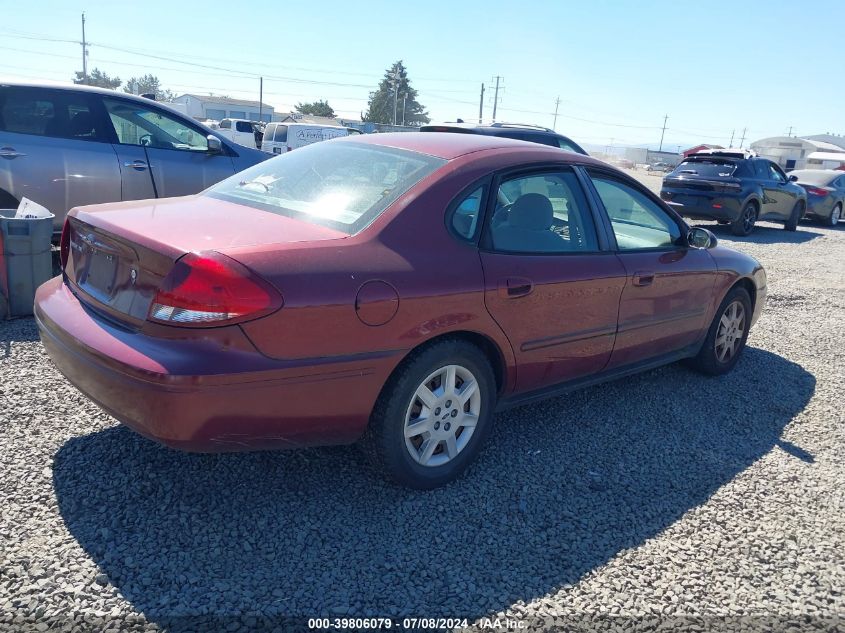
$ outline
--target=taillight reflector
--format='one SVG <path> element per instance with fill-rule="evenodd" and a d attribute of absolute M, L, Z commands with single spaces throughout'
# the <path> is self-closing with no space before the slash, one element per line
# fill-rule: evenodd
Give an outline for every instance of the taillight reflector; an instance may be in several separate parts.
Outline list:
<path fill-rule="evenodd" d="M 819 196 L 824 196 L 828 195 L 828 191 L 824 189 L 813 187 L 807 187 L 806 190 L 809 194 Z"/>
<path fill-rule="evenodd" d="M 282 297 L 275 288 L 237 261 L 216 252 L 190 253 L 178 260 L 159 288 L 151 305 L 148 318 L 152 321 L 171 325 L 207 327 L 217 325 L 226 325 L 253 319 L 269 314 L 279 309 L 283 303 Z"/>

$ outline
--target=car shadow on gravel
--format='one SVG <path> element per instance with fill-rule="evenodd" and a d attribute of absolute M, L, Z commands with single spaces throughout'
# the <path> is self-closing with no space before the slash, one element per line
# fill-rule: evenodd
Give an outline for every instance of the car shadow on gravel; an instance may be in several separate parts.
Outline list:
<path fill-rule="evenodd" d="M 119 426 L 67 441 L 54 456 L 54 485 L 60 511 L 68 529 L 103 572 L 83 591 L 94 595 L 112 585 L 147 619 L 175 631 L 219 627 L 246 614 L 274 621 L 286 616 L 353 615 L 483 616 L 564 588 L 629 548 L 636 548 L 709 499 L 717 490 L 775 447 L 785 426 L 806 406 L 815 389 L 815 378 L 797 364 L 761 349 L 748 348 L 733 373 L 709 379 L 677 365 L 500 414 L 486 449 L 461 481 L 431 493 L 405 490 L 386 483 L 364 463 L 353 447 L 226 455 L 193 455 L 165 449 Z"/>
<path fill-rule="evenodd" d="M 781 224 L 764 224 L 756 225 L 750 235 L 744 237 L 733 235 L 728 225 L 707 223 L 694 225 L 711 230 L 718 238 L 738 242 L 743 242 L 761 244 L 797 244 L 809 242 L 824 235 L 808 225 L 799 225 L 797 231 L 786 231 Z"/>

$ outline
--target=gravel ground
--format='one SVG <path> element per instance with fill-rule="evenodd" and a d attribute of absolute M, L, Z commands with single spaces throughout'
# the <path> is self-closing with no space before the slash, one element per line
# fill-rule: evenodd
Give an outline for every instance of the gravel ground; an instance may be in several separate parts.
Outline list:
<path fill-rule="evenodd" d="M 751 237 L 735 242 L 727 230 L 711 225 L 719 239 L 759 258 L 768 269 L 770 302 L 733 374 L 708 379 L 677 365 L 501 414 L 486 450 L 461 482 L 424 494 L 388 486 L 365 466 L 354 448 L 211 456 L 181 454 L 156 445 L 119 426 L 71 387 L 48 362 L 31 319 L 0 324 L 2 560 L 0 567 L 0 630 L 51 630 L 76 624 L 77 630 L 247 630 L 265 625 L 304 631 L 308 615 L 467 617 L 475 630 L 498 616 L 521 620 L 527 630 L 558 627 L 624 630 L 656 628 L 779 630 L 835 630 L 845 615 L 845 487 L 842 386 L 845 375 L 842 328 L 845 317 L 845 231 L 804 224 L 796 234 L 765 223 Z"/>

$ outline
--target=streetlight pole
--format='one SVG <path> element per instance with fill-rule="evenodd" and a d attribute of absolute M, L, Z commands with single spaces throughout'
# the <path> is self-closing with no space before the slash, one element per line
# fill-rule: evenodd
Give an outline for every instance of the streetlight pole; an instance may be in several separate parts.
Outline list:
<path fill-rule="evenodd" d="M 406 106 L 407 93 L 403 93 L 403 109 L 402 120 L 402 124 L 403 128 L 405 126 L 405 122 Z"/>
<path fill-rule="evenodd" d="M 393 111 L 393 126 L 396 126 L 397 118 L 398 94 L 398 78 L 399 74 L 398 68 L 394 70 L 393 79 L 394 104 Z"/>

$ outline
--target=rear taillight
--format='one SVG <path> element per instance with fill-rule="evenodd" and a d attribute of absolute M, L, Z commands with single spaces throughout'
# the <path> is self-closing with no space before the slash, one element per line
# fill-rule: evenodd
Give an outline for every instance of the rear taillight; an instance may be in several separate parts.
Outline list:
<path fill-rule="evenodd" d="M 271 313 L 279 309 L 283 303 L 282 297 L 276 289 L 237 261 L 218 253 L 209 251 L 201 253 L 190 253 L 178 260 L 155 295 L 148 316 L 149 320 L 172 325 L 204 327 L 229 324 L 257 318 Z"/>
<path fill-rule="evenodd" d="M 60 261 L 62 270 L 65 270 L 68 262 L 70 249 L 70 226 L 69 219 L 66 217 L 63 227 L 60 240 Z"/>
<path fill-rule="evenodd" d="M 819 196 L 824 196 L 828 195 L 828 191 L 824 189 L 813 187 L 805 187 L 808 194 Z"/>
<path fill-rule="evenodd" d="M 290 146 L 286 146 L 286 151 L 288 152 L 292 151 L 292 148 Z"/>

